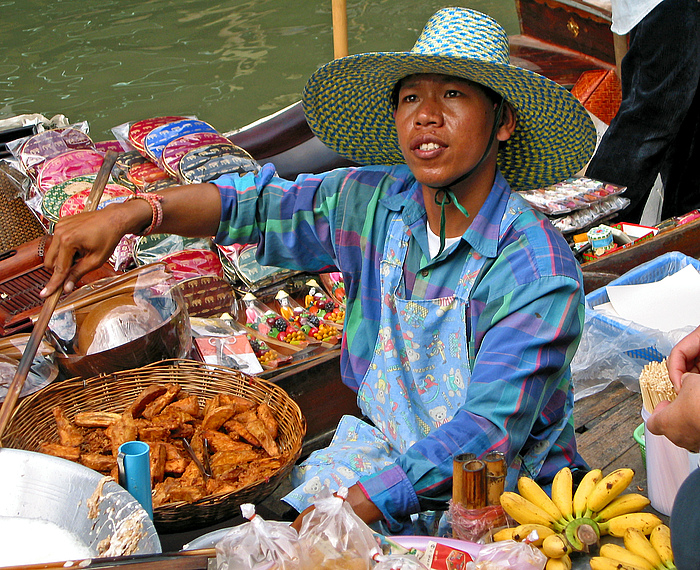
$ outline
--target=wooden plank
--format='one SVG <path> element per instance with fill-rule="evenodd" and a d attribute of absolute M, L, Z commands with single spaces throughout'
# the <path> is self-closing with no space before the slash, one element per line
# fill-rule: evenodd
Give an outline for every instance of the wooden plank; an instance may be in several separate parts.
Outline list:
<path fill-rule="evenodd" d="M 640 395 L 630 391 L 621 383 L 616 381 L 612 383 L 601 392 L 577 401 L 574 408 L 575 430 L 580 433 L 586 429 L 589 423 L 594 422 L 604 414 L 630 398 L 639 399 Z"/>
<path fill-rule="evenodd" d="M 641 423 L 640 411 L 642 403 L 628 399 L 587 425 L 585 431 L 577 434 L 577 442 L 580 453 L 590 466 L 600 468 L 605 472 L 610 464 L 629 450 L 637 445 L 633 436 L 634 429 Z"/>
<path fill-rule="evenodd" d="M 577 435 L 578 451 L 592 468 L 600 468 L 606 473 L 622 465 L 620 461 L 624 456 L 628 461 L 633 460 L 634 465 L 627 465 L 638 471 L 641 465 L 641 454 L 638 445 L 634 439 L 633 432 L 641 422 L 641 395 L 629 390 L 620 382 L 614 382 L 604 390 L 576 402 L 574 409 L 574 416 Z"/>

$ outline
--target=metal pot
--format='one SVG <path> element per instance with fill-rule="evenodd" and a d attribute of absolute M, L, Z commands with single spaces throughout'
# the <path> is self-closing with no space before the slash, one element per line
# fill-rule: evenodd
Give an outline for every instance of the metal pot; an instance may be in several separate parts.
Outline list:
<path fill-rule="evenodd" d="M 50 523 L 70 533 L 90 551 L 92 557 L 115 555 L 142 554 L 161 554 L 161 544 L 153 523 L 144 509 L 133 496 L 111 479 L 104 483 L 102 474 L 76 463 L 41 453 L 0 447 L 0 487 L 3 497 L 0 503 L 0 517 L 30 519 L 36 519 Z M 29 537 L 23 542 L 29 549 L 33 540 L 41 540 L 40 536 Z M 120 545 L 130 542 L 133 537 L 133 542 L 127 551 L 119 552 Z M 91 503 L 98 505 L 96 509 L 90 510 Z M 103 552 L 108 543 L 111 549 Z"/>

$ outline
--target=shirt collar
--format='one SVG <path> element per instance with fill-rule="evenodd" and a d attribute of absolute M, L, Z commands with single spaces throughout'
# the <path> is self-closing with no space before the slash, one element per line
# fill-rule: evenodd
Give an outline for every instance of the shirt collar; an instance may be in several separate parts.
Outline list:
<path fill-rule="evenodd" d="M 510 194 L 510 186 L 497 169 L 493 186 L 486 200 L 462 238 L 469 243 L 472 248 L 484 257 L 493 257 L 497 255 L 501 221 L 505 214 Z M 383 199 L 382 203 L 389 209 L 396 212 L 403 208 L 402 217 L 406 225 L 410 227 L 419 222 L 424 223 L 425 215 L 425 208 L 419 183 L 413 179 L 410 190 Z"/>
<path fill-rule="evenodd" d="M 508 206 L 508 199 L 510 195 L 510 187 L 499 171 L 497 169 L 493 185 L 483 205 L 467 230 L 462 237 L 480 254 L 485 257 L 495 257 L 498 253 L 498 241 L 501 231 L 501 222 Z"/>

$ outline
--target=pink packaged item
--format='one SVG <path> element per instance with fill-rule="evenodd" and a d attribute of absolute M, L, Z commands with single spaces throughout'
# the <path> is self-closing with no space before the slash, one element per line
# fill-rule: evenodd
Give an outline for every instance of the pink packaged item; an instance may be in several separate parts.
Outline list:
<path fill-rule="evenodd" d="M 45 161 L 38 174 L 37 181 L 39 192 L 43 195 L 52 187 L 68 180 L 79 176 L 98 173 L 104 159 L 103 155 L 95 150 L 85 149 L 80 150 L 75 150 L 64 153 Z"/>
<path fill-rule="evenodd" d="M 35 180 L 41 168 L 46 161 L 62 154 L 75 150 L 94 150 L 94 144 L 90 137 L 80 128 L 61 128 L 42 132 L 28 138 L 21 147 L 18 158 L 26 173 Z"/>

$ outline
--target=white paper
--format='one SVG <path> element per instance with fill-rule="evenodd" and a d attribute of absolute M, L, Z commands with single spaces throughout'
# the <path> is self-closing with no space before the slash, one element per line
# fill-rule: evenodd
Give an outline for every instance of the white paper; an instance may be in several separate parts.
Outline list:
<path fill-rule="evenodd" d="M 616 313 L 624 319 L 632 321 L 646 327 L 666 332 L 688 326 L 700 326 L 700 274 L 693 266 L 689 265 L 679 271 L 656 282 L 643 284 L 607 286 L 606 290 L 611 304 Z"/>

